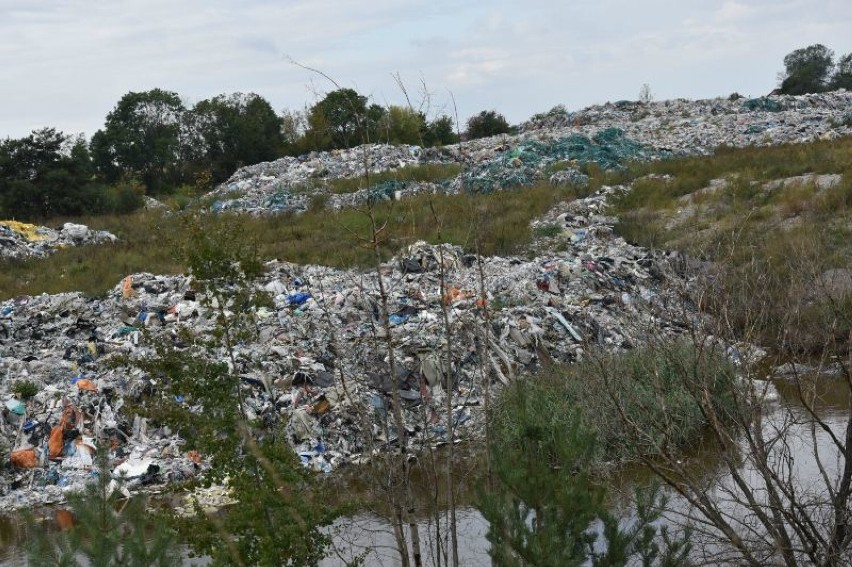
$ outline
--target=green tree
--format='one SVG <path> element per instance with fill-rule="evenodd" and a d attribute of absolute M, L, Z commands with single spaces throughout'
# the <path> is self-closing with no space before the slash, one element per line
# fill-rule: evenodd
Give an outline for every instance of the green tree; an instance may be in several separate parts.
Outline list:
<path fill-rule="evenodd" d="M 491 554 L 497 566 L 565 567 L 575 565 L 623 565 L 633 558 L 640 558 L 644 565 L 683 565 L 689 549 L 686 539 L 671 540 L 665 530 L 655 528 L 663 502 L 654 491 L 636 498 L 636 515 L 632 522 L 623 522 L 607 510 L 605 486 L 593 477 L 596 439 L 593 432 L 580 421 L 580 412 L 568 405 L 558 377 L 537 377 L 535 381 L 516 382 L 505 390 L 492 415 L 489 455 L 493 477 L 480 491 L 478 507 L 489 524 L 487 537 L 491 544 Z"/>
<path fill-rule="evenodd" d="M 31 535 L 28 539 L 28 564 L 37 567 L 74 567 L 83 564 L 93 567 L 113 567 L 118 565 L 130 567 L 177 567 L 181 562 L 173 533 L 161 523 L 152 522 L 146 511 L 145 499 L 140 497 L 125 500 L 120 491 L 120 481 L 115 485 L 109 473 L 109 459 L 107 450 L 100 450 L 96 457 L 98 473 L 82 492 L 68 494 L 68 508 L 74 524 L 66 531 L 55 531 L 38 522 L 31 515 L 27 519 L 27 528 Z"/>
<path fill-rule="evenodd" d="M 423 134 L 423 144 L 427 147 L 431 147 L 450 144 L 458 142 L 458 136 L 455 130 L 453 119 L 449 116 L 443 115 L 425 124 Z"/>
<path fill-rule="evenodd" d="M 834 52 L 820 44 L 815 44 L 805 48 L 797 49 L 785 56 L 784 61 L 785 70 L 781 84 L 781 93 L 795 95 L 820 92 L 827 90 L 833 66 Z"/>
<path fill-rule="evenodd" d="M 198 151 L 201 159 L 211 173 L 214 183 L 228 178 L 240 166 L 273 160 L 279 155 L 284 141 L 280 119 L 271 106 L 264 98 L 253 93 L 235 93 L 228 96 L 223 94 L 196 104 L 191 113 L 193 135 L 199 146 Z"/>
<path fill-rule="evenodd" d="M 143 92 L 130 92 L 123 96 L 112 111 L 107 115 L 104 129 L 96 132 L 92 138 L 91 149 L 94 162 L 98 170 L 108 181 L 113 182 L 127 176 L 138 176 L 151 193 L 159 193 L 177 186 L 181 180 L 181 168 L 186 147 L 182 144 L 181 127 L 186 109 L 176 93 L 157 89 Z"/>
<path fill-rule="evenodd" d="M 320 101 L 309 109 L 307 118 L 308 126 L 305 136 L 312 149 L 322 150 L 348 148 L 377 139 L 378 134 L 385 112 L 381 106 L 374 104 L 368 106 L 368 98 L 349 88 L 342 88 L 330 92 Z"/>
<path fill-rule="evenodd" d="M 419 145 L 422 143 L 421 138 L 421 134 L 425 127 L 425 120 L 422 114 L 410 108 L 401 106 L 392 105 L 387 108 L 379 133 L 378 139 L 389 144 L 402 144 Z"/>
<path fill-rule="evenodd" d="M 308 117 L 309 129 L 322 134 L 328 145 L 334 148 L 350 147 L 354 144 L 361 141 L 360 137 L 363 130 L 363 124 L 365 120 L 367 97 L 361 95 L 352 89 L 338 89 L 329 93 L 320 101 L 311 108 Z"/>
<path fill-rule="evenodd" d="M 852 53 L 844 55 L 837 61 L 835 72 L 832 78 L 830 88 L 834 90 L 837 89 L 844 88 L 848 90 L 852 90 Z"/>
<path fill-rule="evenodd" d="M 268 304 L 268 296 L 253 285 L 264 268 L 238 217 L 203 217 L 187 218 L 189 236 L 180 245 L 180 255 L 190 269 L 199 301 L 214 322 L 212 333 L 201 335 L 186 327 L 178 331 L 178 348 L 170 338 L 155 342 L 157 357 L 136 363 L 159 380 L 160 391 L 142 403 L 139 411 L 175 429 L 187 442 L 187 447 L 209 457 L 212 467 L 207 482 L 226 482 L 239 503 L 221 517 L 206 514 L 199 506 L 194 517 L 177 523 L 194 550 L 211 556 L 215 565 L 311 566 L 324 557 L 331 538 L 321 528 L 333 522 L 336 511 L 321 500 L 315 475 L 303 467 L 287 442 L 281 424 L 274 420 L 250 419 L 247 398 L 269 393 L 255 382 L 241 378 L 253 369 L 251 361 L 237 356 L 238 346 L 258 341 L 258 309 Z M 188 405 L 200 411 L 187 411 Z"/>
<path fill-rule="evenodd" d="M 468 139 L 474 139 L 509 133 L 510 131 L 510 126 L 504 116 L 493 110 L 484 110 L 468 119 L 466 135 Z"/>
<path fill-rule="evenodd" d="M 280 116 L 283 142 L 282 151 L 283 155 L 297 156 L 311 151 L 306 138 L 306 133 L 308 126 L 308 110 L 295 110 L 285 109 Z"/>
<path fill-rule="evenodd" d="M 383 106 L 376 104 L 370 104 L 367 108 L 365 114 L 365 118 L 361 132 L 361 139 L 357 141 L 357 144 L 372 143 L 379 141 L 379 131 L 383 123 L 386 119 L 387 111 Z"/>
<path fill-rule="evenodd" d="M 49 127 L 34 131 L 25 138 L 3 140 L 0 144 L 0 207 L 5 215 L 20 218 L 42 218 L 59 215 L 76 215 L 91 212 L 100 212 L 104 206 L 101 192 L 91 181 L 93 169 L 84 138 L 68 136 Z"/>

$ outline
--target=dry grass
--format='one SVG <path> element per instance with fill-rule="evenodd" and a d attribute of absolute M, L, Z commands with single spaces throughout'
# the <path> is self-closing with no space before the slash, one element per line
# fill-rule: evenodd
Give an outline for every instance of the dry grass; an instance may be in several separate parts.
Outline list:
<path fill-rule="evenodd" d="M 753 229 L 757 232 L 771 228 L 773 224 L 795 216 L 803 216 L 804 224 L 814 226 L 827 222 L 841 226 L 844 217 L 852 211 L 852 138 L 834 141 L 823 141 L 807 144 L 739 149 L 721 148 L 716 156 L 632 165 L 631 172 L 637 178 L 653 173 L 673 175 L 671 180 L 639 179 L 634 185 L 634 190 L 617 202 L 616 211 L 621 220 L 618 230 L 627 239 L 645 246 L 662 247 L 687 240 L 696 231 L 692 221 L 711 221 L 720 229 Z M 841 184 L 828 189 L 818 189 L 812 182 L 766 191 L 763 186 L 770 181 L 806 174 L 842 174 Z M 694 215 L 683 222 L 675 216 L 684 208 L 684 198 L 687 194 L 689 204 L 697 208 Z M 713 179 L 727 179 L 727 187 L 711 192 L 705 190 Z M 703 243 L 696 243 L 689 251 L 696 253 Z"/>

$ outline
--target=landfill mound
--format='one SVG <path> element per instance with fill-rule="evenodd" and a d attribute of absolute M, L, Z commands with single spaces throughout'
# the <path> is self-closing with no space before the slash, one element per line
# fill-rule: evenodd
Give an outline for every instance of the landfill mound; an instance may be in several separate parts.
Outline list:
<path fill-rule="evenodd" d="M 391 332 L 397 360 L 397 376 L 390 376 L 376 271 L 363 272 L 272 261 L 257 286 L 271 295 L 274 305 L 256 310 L 261 340 L 254 344 L 239 344 L 235 353 L 248 416 L 286 427 L 288 440 L 307 466 L 326 473 L 346 464 L 361 464 L 398 443 L 398 435 L 388 417 L 394 380 L 398 388 L 412 450 L 481 435 L 485 388 L 495 389 L 552 362 L 570 362 L 582 358 L 590 345 L 612 350 L 631 349 L 651 335 L 666 336 L 682 333 L 688 327 L 675 317 L 677 277 L 670 269 L 671 256 L 635 247 L 613 234 L 614 218 L 606 214 L 606 200 L 626 187 L 604 187 L 592 197 L 562 204 L 538 222 L 557 227 L 550 238 L 560 241 L 561 252 L 548 245 L 532 260 L 513 257 L 479 258 L 451 245 L 414 244 L 381 268 L 389 299 Z M 153 340 L 181 336 L 179 328 L 209 338 L 217 320 L 188 277 L 135 274 L 120 282 L 106 298 L 93 299 L 74 293 L 17 298 L 0 303 L 0 371 L 5 408 L 0 425 L 0 443 L 16 465 L 0 472 L 0 503 L 6 510 L 60 501 L 66 491 L 79 488 L 90 475 L 93 447 L 109 442 L 114 476 L 125 475 L 132 490 L 195 478 L 209 466 L 203 456 L 188 451 L 184 441 L 165 428 L 149 427 L 145 420 L 126 411 L 128 403 L 157 392 L 157 380 L 132 365 L 115 367 L 116 356 L 147 359 L 155 355 Z M 451 395 L 456 438 L 447 438 L 446 395 Z M 15 383 L 32 382 L 32 397 L 23 397 Z M 188 412 L 193 400 L 184 400 Z M 227 359 L 223 351 L 212 355 Z"/>
<path fill-rule="evenodd" d="M 312 196 L 327 193 L 332 200 L 347 200 L 345 196 L 331 195 L 321 182 L 337 179 L 362 177 L 366 174 L 372 175 L 428 163 L 447 163 L 452 161 L 448 155 L 435 149 L 404 145 L 367 144 L 352 149 L 315 152 L 296 157 L 287 156 L 271 162 L 265 162 L 240 168 L 226 181 L 203 198 L 212 202 L 211 208 L 215 211 L 234 210 L 255 213 L 302 211 L 308 207 Z"/>
<path fill-rule="evenodd" d="M 61 248 L 80 245 L 97 244 L 117 241 L 116 236 L 106 231 L 95 231 L 82 224 L 65 223 L 61 229 L 57 230 L 46 227 L 15 221 L 0 221 L 0 258 L 23 259 L 34 257 L 44 257 Z"/>
<path fill-rule="evenodd" d="M 481 436 L 485 395 L 552 363 L 577 361 L 592 347 L 615 351 L 634 348 L 651 337 L 669 337 L 687 332 L 695 314 L 681 301 L 677 254 L 646 250 L 629 244 L 612 232 L 616 219 L 607 213 L 607 200 L 630 187 L 603 187 L 590 197 L 560 204 L 534 223 L 534 257 L 477 257 L 451 245 L 413 244 L 379 269 L 390 307 L 390 335 L 398 365 L 391 376 L 378 273 L 271 261 L 256 285 L 271 296 L 272 304 L 255 310 L 260 341 L 235 345 L 233 372 L 239 376 L 247 417 L 283 427 L 305 466 L 325 472 L 365 462 L 396 446 L 405 434 L 413 451 Z M 208 309 L 190 277 L 134 274 L 119 282 L 106 298 L 87 298 L 78 293 L 18 297 L 0 303 L 0 410 L 0 449 L 11 465 L 0 470 L 0 505 L 9 510 L 61 501 L 67 491 L 79 489 L 91 476 L 93 450 L 109 445 L 112 475 L 126 478 L 129 491 L 185 481 L 204 474 L 210 463 L 167 428 L 155 427 L 128 410 L 132 403 L 158 393 L 158 380 L 123 358 L 150 360 L 156 341 L 170 341 L 175 349 L 191 348 L 177 339 L 185 332 L 208 338 L 215 336 L 217 314 Z M 521 187 L 545 178 L 555 185 L 584 182 L 583 163 L 615 168 L 630 160 L 709 151 L 721 144 L 740 145 L 803 141 L 852 133 L 843 118 L 852 104 L 850 92 L 753 100 L 671 101 L 650 104 L 618 103 L 590 108 L 575 114 L 554 111 L 524 124 L 519 135 L 476 140 L 438 150 L 375 145 L 280 160 L 243 168 L 213 192 L 214 208 L 266 213 L 303 208 L 325 190 L 330 208 L 404 196 L 424 191 L 490 191 Z M 347 195 L 331 195 L 318 181 L 359 176 L 366 166 L 373 174 L 424 163 L 463 162 L 462 177 L 430 183 L 384 182 Z M 59 246 L 115 237 L 66 224 L 60 232 L 18 223 L 1 223 L 3 256 L 45 254 Z M 404 403 L 405 432 L 396 431 L 389 416 L 394 388 Z M 450 438 L 445 409 L 449 395 L 455 436 Z M 202 355 L 232 360 L 223 350 Z M 179 400 L 191 412 L 193 400 Z"/>
<path fill-rule="evenodd" d="M 803 142 L 852 134 L 852 122 L 848 121 L 852 100 L 852 93 L 842 89 L 834 92 L 799 95 L 776 95 L 752 99 L 731 97 L 690 101 L 685 99 L 650 102 L 619 101 L 589 107 L 576 112 L 569 112 L 559 107 L 547 113 L 537 115 L 519 126 L 522 135 L 571 129 L 586 133 L 593 129 L 616 127 L 622 129 L 626 135 L 640 143 L 677 153 L 709 153 L 721 145 L 737 147 Z"/>
<path fill-rule="evenodd" d="M 626 137 L 619 128 L 606 128 L 595 133 L 591 138 L 582 134 L 573 134 L 552 140 L 534 140 L 522 142 L 513 148 L 492 159 L 472 166 L 450 184 L 455 190 L 473 193 L 488 193 L 498 190 L 527 186 L 541 179 L 549 168 L 561 162 L 568 167 L 558 172 L 557 180 L 551 177 L 553 185 L 574 183 L 585 184 L 588 179 L 576 167 L 593 163 L 605 170 L 620 168 L 632 160 L 646 160 L 658 154 L 652 148 L 644 146 Z"/>
<path fill-rule="evenodd" d="M 852 135 L 852 93 L 843 91 L 795 96 L 781 95 L 750 99 L 732 97 L 691 101 L 682 99 L 647 103 L 623 101 L 594 106 L 572 113 L 558 107 L 521 125 L 517 136 L 504 135 L 468 141 L 438 149 L 413 146 L 366 145 L 347 150 L 319 152 L 244 167 L 207 196 L 214 210 L 236 210 L 259 214 L 306 211 L 316 196 L 323 196 L 326 208 L 339 209 L 383 200 L 400 199 L 422 193 L 486 192 L 523 187 L 547 177 L 556 185 L 583 184 L 586 176 L 577 168 L 592 163 L 603 169 L 612 169 L 632 160 L 660 159 L 671 156 L 708 155 L 721 145 L 737 147 L 796 143 Z M 337 195 L 327 189 L 327 180 L 362 177 L 432 163 L 459 163 L 465 168 L 457 177 L 428 183 L 383 181 L 349 194 Z"/>
<path fill-rule="evenodd" d="M 357 166 L 369 162 L 372 174 L 432 163 L 462 162 L 466 169 L 455 177 L 434 182 L 416 182 L 397 180 L 385 180 L 349 193 L 333 194 L 320 184 L 290 181 L 305 173 L 304 163 L 291 158 L 251 167 L 264 173 L 253 177 L 242 169 L 235 176 L 238 180 L 229 182 L 214 190 L 213 211 L 231 210 L 260 214 L 284 212 L 301 212 L 307 209 L 315 196 L 324 195 L 326 207 L 335 210 L 406 198 L 425 193 L 435 194 L 486 193 L 529 186 L 548 177 L 550 169 L 560 165 L 558 175 L 551 179 L 555 185 L 584 184 L 589 179 L 576 168 L 593 163 L 606 170 L 624 166 L 629 160 L 646 160 L 661 154 L 628 138 L 618 128 L 607 128 L 588 136 L 576 133 L 552 139 L 515 140 L 512 144 L 502 141 L 496 146 L 483 145 L 476 153 L 459 145 L 423 153 L 416 147 L 404 146 L 411 161 L 399 159 L 399 147 L 375 145 L 360 146 L 350 151 L 323 153 L 306 163 L 314 163 L 324 157 L 329 160 L 340 159 L 339 169 L 329 166 L 318 171 L 330 172 L 328 180 L 358 175 Z M 280 176 L 269 175 L 273 164 L 279 168 Z M 308 171 L 313 176 L 320 166 L 313 165 Z M 295 172 L 287 168 L 285 164 L 296 164 Z"/>

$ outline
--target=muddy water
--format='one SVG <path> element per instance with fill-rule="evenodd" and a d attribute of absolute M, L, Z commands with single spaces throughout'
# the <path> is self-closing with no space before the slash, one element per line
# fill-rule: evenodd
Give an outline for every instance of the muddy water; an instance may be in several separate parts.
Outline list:
<path fill-rule="evenodd" d="M 365 565 L 384 567 L 397 567 L 400 563 L 391 527 L 386 520 L 372 514 L 363 514 L 339 520 L 333 528 L 338 532 L 335 538 L 335 547 L 339 556 L 329 556 L 320 563 L 320 567 L 345 567 L 347 561 L 362 553 L 366 553 Z M 456 512 L 458 531 L 460 565 L 475 567 L 490 567 L 489 545 L 485 537 L 488 525 L 475 508 L 467 506 L 457 508 Z M 424 565 L 437 565 L 438 544 L 434 537 L 434 522 L 422 519 L 418 523 Z M 445 564 L 442 558 L 440 565 Z"/>
<path fill-rule="evenodd" d="M 792 383 L 778 381 L 776 385 L 780 398 L 777 411 L 773 412 L 766 421 L 766 428 L 776 427 L 778 420 L 793 418 L 795 422 L 786 439 L 795 460 L 795 473 L 804 487 L 812 483 L 819 488 L 820 471 L 814 458 L 814 446 L 818 448 L 829 475 L 836 471 L 839 463 L 827 433 L 823 431 L 814 431 L 807 425 L 808 417 L 799 400 L 799 390 Z M 367 552 L 365 565 L 392 567 L 400 564 L 391 525 L 377 513 L 362 513 L 339 520 L 334 526 L 335 552 L 321 563 L 322 567 L 341 567 L 357 555 Z M 473 487 L 464 485 L 456 512 L 459 531 L 460 563 L 467 566 L 490 566 L 486 538 L 487 524 L 475 508 L 469 505 L 473 496 Z M 818 412 L 836 434 L 843 432 L 850 409 L 848 387 L 840 381 L 822 379 L 816 381 L 812 392 Z M 26 565 L 23 547 L 26 536 L 19 517 L 0 517 L 0 565 Z M 718 491 L 722 492 L 730 480 L 719 465 L 718 454 L 711 450 L 707 450 L 691 458 L 692 464 L 713 479 Z M 435 555 L 439 544 L 434 539 L 435 517 L 422 517 L 418 522 L 424 556 L 424 565 L 436 565 Z M 646 482 L 649 477 L 646 471 L 636 470 L 628 472 L 619 484 L 623 486 Z M 350 479 L 349 492 L 356 494 L 363 493 L 366 487 L 357 479 Z M 426 499 L 431 487 L 424 479 L 420 479 L 421 497 Z M 669 504 L 677 510 L 684 505 L 675 498 Z M 442 514 L 438 519 L 443 529 L 447 518 Z M 202 563 L 186 561 L 186 565 L 197 565 Z"/>

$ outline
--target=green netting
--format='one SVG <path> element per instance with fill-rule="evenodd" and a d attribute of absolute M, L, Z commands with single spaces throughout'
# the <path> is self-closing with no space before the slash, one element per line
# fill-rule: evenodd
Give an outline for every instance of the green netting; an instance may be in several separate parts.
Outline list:
<path fill-rule="evenodd" d="M 608 128 L 600 131 L 591 138 L 581 134 L 575 134 L 558 139 L 552 142 L 532 141 L 525 142 L 491 160 L 468 169 L 460 178 L 465 191 L 472 193 L 489 193 L 497 190 L 528 186 L 543 178 L 550 165 L 559 162 L 571 162 L 572 167 L 593 163 L 604 169 L 615 169 L 623 166 L 627 161 L 647 159 L 659 153 L 625 136 L 622 130 L 615 128 Z M 367 200 L 371 203 L 393 200 L 395 192 L 410 186 L 408 181 L 389 180 L 368 187 Z M 447 180 L 439 184 L 446 190 L 450 190 L 453 186 L 458 187 L 459 179 Z M 578 174 L 577 180 L 589 181 L 585 175 Z"/>
<path fill-rule="evenodd" d="M 463 185 L 465 190 L 473 193 L 484 193 L 507 188 L 530 185 L 542 177 L 547 166 L 558 161 L 573 161 L 578 165 L 594 163 L 603 169 L 613 169 L 622 167 L 626 161 L 649 158 L 653 152 L 641 144 L 626 137 L 619 128 L 606 128 L 591 138 L 581 134 L 574 134 L 551 142 L 533 141 L 522 143 L 512 150 L 490 161 L 472 168 L 463 175 Z"/>
<path fill-rule="evenodd" d="M 288 191 L 282 190 L 275 193 L 263 201 L 263 207 L 273 211 L 285 211 L 305 208 L 300 206 L 298 202 L 294 200 L 293 195 Z"/>
<path fill-rule="evenodd" d="M 369 188 L 367 195 L 368 202 L 372 204 L 382 201 L 392 200 L 396 191 L 404 189 L 408 184 L 409 182 L 393 180 L 389 180 L 374 185 Z"/>
<path fill-rule="evenodd" d="M 742 107 L 750 111 L 757 111 L 778 112 L 782 110 L 781 104 L 778 102 L 767 97 L 760 97 L 746 100 L 742 103 Z"/>

